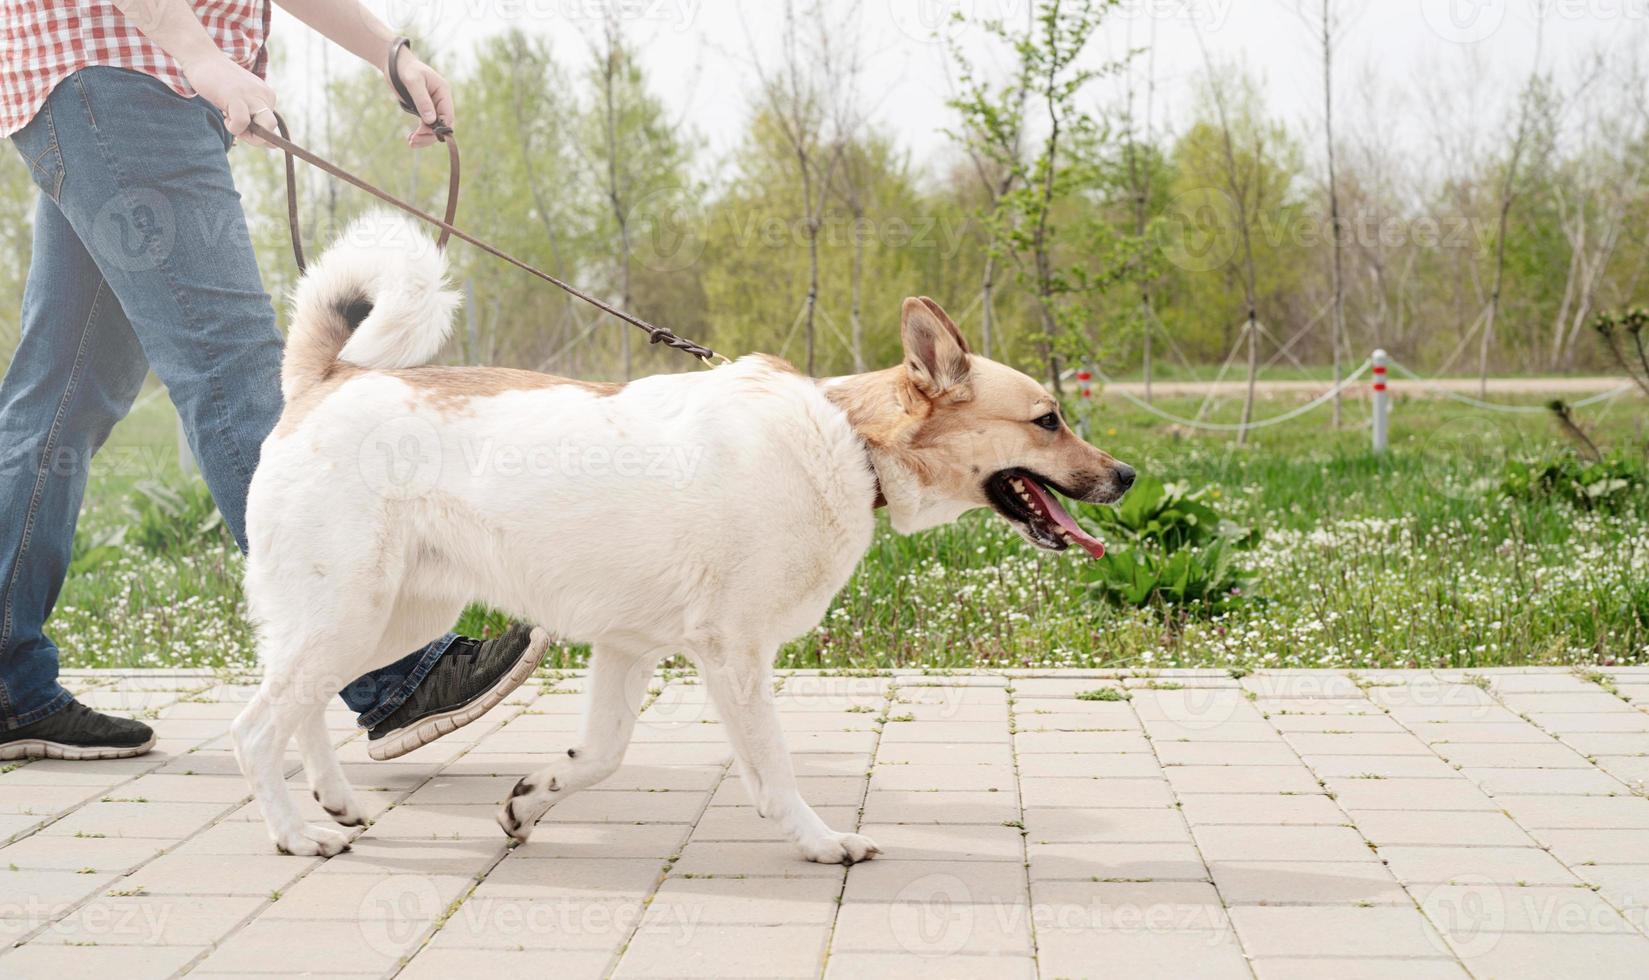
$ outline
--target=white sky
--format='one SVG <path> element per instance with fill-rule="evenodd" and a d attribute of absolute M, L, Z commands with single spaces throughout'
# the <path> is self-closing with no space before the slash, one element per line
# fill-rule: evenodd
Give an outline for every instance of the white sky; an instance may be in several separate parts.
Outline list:
<path fill-rule="evenodd" d="M 604 7 L 616 4 L 655 90 L 687 125 L 705 136 L 714 155 L 731 149 L 745 126 L 755 77 L 750 64 L 751 43 L 773 43 L 780 33 L 780 6 L 773 0 L 367 0 L 368 6 L 390 23 L 436 40 L 439 49 L 427 55 L 439 67 L 447 67 L 478 38 L 514 26 L 551 38 L 558 55 L 576 65 L 588 63 L 588 37 L 599 28 Z M 1365 113 L 1362 79 L 1377 78 L 1384 102 L 1401 95 L 1384 119 L 1404 145 L 1423 151 L 1438 87 L 1485 110 L 1445 124 L 1496 130 L 1505 101 L 1535 61 L 1539 0 L 1333 0 L 1336 9 L 1350 15 L 1337 48 L 1337 100 L 1343 134 Z M 1322 0 L 1124 0 L 1092 47 L 1095 61 L 1154 40 L 1158 126 L 1183 127 L 1189 107 L 1189 85 L 1204 63 L 1199 37 L 1217 61 L 1241 60 L 1263 82 L 1271 113 L 1295 126 L 1321 124 L 1321 51 L 1297 8 L 1303 6 L 1315 16 Z M 918 161 L 937 159 L 949 149 L 943 128 L 950 123 L 945 48 L 931 34 L 953 12 L 1023 21 L 1029 0 L 860 0 L 866 108 L 874 122 L 892 130 Z M 1592 50 L 1640 46 L 1649 34 L 1649 0 L 1548 0 L 1542 63 L 1564 77 Z M 321 44 L 300 25 L 278 12 L 274 38 L 311 91 L 281 91 L 283 103 L 303 106 L 318 86 Z M 978 40 L 974 30 L 961 38 L 966 45 Z M 335 69 L 348 57 L 333 53 Z M 843 10 L 851 0 L 832 0 Z"/>

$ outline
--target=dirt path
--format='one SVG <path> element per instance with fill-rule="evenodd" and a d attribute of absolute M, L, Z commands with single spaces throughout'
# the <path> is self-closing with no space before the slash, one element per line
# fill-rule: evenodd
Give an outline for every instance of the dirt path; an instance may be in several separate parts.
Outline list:
<path fill-rule="evenodd" d="M 1487 395 L 1537 397 L 1559 395 L 1589 395 L 1611 390 L 1627 382 L 1625 377 L 1549 377 L 1545 378 L 1490 378 L 1487 384 Z M 1159 381 L 1152 384 L 1152 396 L 1165 398 L 1202 397 L 1212 391 L 1220 398 L 1242 397 L 1246 390 L 1246 381 L 1227 380 L 1218 383 L 1191 381 Z M 1293 380 L 1262 381 L 1256 384 L 1257 395 L 1269 398 L 1290 395 L 1312 398 L 1328 391 L 1331 386 L 1327 381 Z M 1475 377 L 1427 380 L 1428 387 L 1474 396 L 1479 394 L 1479 381 Z M 1391 378 L 1390 388 L 1394 393 L 1424 397 L 1427 393 L 1418 383 L 1399 378 Z M 1143 397 L 1146 386 L 1140 382 L 1123 382 L 1104 387 Z M 1370 389 L 1365 379 L 1348 389 L 1348 396 L 1360 394 Z"/>

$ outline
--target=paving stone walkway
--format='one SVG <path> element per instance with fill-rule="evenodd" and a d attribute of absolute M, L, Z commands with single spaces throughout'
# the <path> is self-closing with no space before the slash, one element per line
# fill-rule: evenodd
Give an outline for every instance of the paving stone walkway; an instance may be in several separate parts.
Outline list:
<path fill-rule="evenodd" d="M 507 847 L 493 813 L 516 780 L 563 750 L 577 727 L 579 676 L 532 682 L 482 721 L 395 763 L 373 763 L 342 705 L 328 716 L 350 776 L 375 818 L 349 852 L 327 861 L 274 854 L 227 743 L 226 727 L 252 689 L 196 672 L 79 673 L 68 680 L 90 705 L 149 718 L 161 735 L 156 752 L 132 761 L 7 765 L 0 779 L 0 961 L 3 978 L 310 975 L 553 977 L 1321 977 L 1645 977 L 1649 966 L 1649 667 L 1585 676 L 1560 669 L 1368 673 L 1167 671 L 1132 679 L 1073 672 L 852 677 L 787 674 L 778 697 L 805 795 L 833 827 L 872 835 L 884 855 L 848 869 L 806 864 L 756 816 L 729 761 L 719 724 L 692 678 L 660 679 L 620 772 L 550 811 L 527 846 Z M 293 756 L 290 773 L 313 819 L 322 821 Z"/>

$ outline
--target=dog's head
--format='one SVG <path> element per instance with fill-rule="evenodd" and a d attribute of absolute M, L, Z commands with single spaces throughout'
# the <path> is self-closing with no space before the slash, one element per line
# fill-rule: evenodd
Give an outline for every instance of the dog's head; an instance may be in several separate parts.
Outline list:
<path fill-rule="evenodd" d="M 1074 543 L 1098 558 L 1104 548 L 1067 514 L 1057 495 L 1098 504 L 1118 500 L 1134 482 L 1134 469 L 1079 439 L 1066 423 L 1056 399 L 1031 377 L 1000 363 L 972 354 L 958 329 L 937 303 L 924 297 L 905 299 L 902 312 L 903 363 L 900 368 L 865 377 L 882 379 L 859 397 L 885 402 L 882 411 L 860 411 L 857 426 L 877 453 L 877 468 L 895 527 L 905 533 L 945 523 L 980 505 L 992 507 L 1030 543 L 1047 550 L 1064 550 Z"/>

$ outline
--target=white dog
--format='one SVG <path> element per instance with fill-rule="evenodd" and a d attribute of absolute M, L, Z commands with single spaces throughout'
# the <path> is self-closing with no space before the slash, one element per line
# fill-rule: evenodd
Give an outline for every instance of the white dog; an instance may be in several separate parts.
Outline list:
<path fill-rule="evenodd" d="M 721 718 L 752 801 L 813 862 L 853 862 L 878 853 L 871 839 L 830 829 L 799 795 L 773 700 L 772 663 L 780 644 L 814 628 L 872 540 L 875 509 L 885 502 L 893 527 L 904 534 L 939 525 L 981 506 L 992 506 L 1038 548 L 1102 550 L 1062 509 L 1050 487 L 1071 498 L 1109 503 L 1127 490 L 1134 471 L 1077 438 L 1062 422 L 1056 401 L 1031 377 L 971 353 L 953 323 L 931 299 L 906 299 L 902 312 L 903 364 L 868 374 L 818 381 L 760 354 L 712 370 L 648 377 L 623 386 L 588 384 L 519 370 L 425 366 L 447 338 L 458 298 L 444 287 L 444 258 L 420 232 L 380 217 L 356 224 L 298 285 L 283 377 L 286 412 L 266 443 L 249 495 L 247 592 L 265 673 L 260 689 L 233 724 L 234 745 L 279 849 L 296 854 L 336 854 L 347 845 L 343 831 L 303 822 L 283 780 L 282 755 L 295 736 L 315 797 L 344 825 L 362 820 L 323 723 L 323 707 L 348 680 L 391 662 L 448 630 L 466 603 L 476 599 L 591 647 L 586 716 L 577 742 L 517 785 L 498 816 L 506 833 L 523 840 L 547 808 L 610 775 L 621 763 L 652 668 L 665 654 L 680 653 L 695 663 Z"/>

